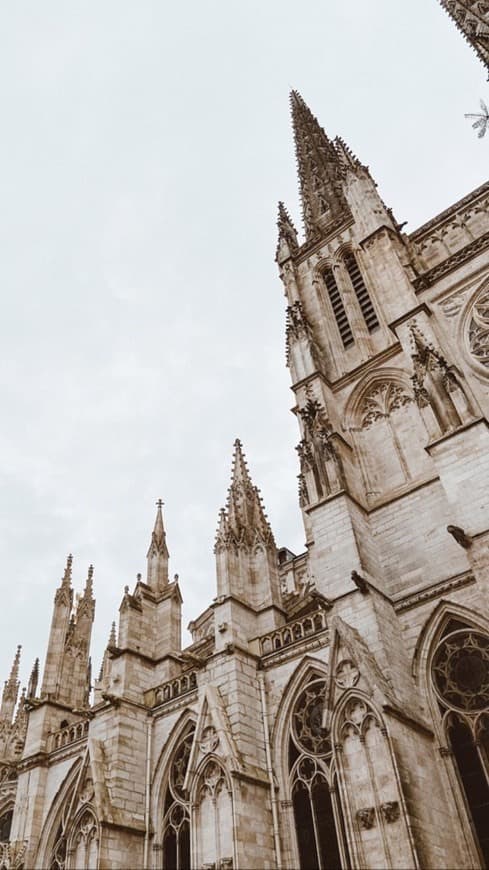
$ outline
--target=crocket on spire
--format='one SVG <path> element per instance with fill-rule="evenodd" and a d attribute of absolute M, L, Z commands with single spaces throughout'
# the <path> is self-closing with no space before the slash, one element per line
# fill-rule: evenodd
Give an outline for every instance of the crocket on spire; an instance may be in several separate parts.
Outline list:
<path fill-rule="evenodd" d="M 328 137 L 298 92 L 293 90 L 290 96 L 292 118 L 305 232 L 308 240 L 317 236 L 321 230 L 321 226 L 325 226 L 331 222 L 336 223 L 343 214 L 348 214 L 348 207 L 343 190 L 344 166 L 333 143 Z"/>

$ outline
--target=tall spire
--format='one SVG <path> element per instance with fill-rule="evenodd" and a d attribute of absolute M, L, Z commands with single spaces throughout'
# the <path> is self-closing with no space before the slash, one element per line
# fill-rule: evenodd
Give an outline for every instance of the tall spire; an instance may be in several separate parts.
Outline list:
<path fill-rule="evenodd" d="M 18 645 L 16 650 L 9 678 L 5 681 L 0 710 L 0 717 L 11 722 L 17 701 L 20 684 L 19 679 L 19 670 L 21 650 L 22 646 Z"/>
<path fill-rule="evenodd" d="M 167 546 L 162 511 L 163 502 L 160 498 L 157 503 L 157 512 L 149 549 L 147 555 L 147 584 L 155 591 L 162 592 L 165 587 L 168 583 L 168 566 L 169 554 Z"/>
<path fill-rule="evenodd" d="M 453 19 L 457 27 L 471 45 L 486 68 L 489 72 L 489 4 L 488 0 L 451 0 L 440 0 L 441 5 Z"/>
<path fill-rule="evenodd" d="M 348 206 L 344 195 L 342 183 L 344 172 L 344 167 L 335 147 L 298 92 L 293 90 L 290 96 L 291 109 L 305 231 L 307 240 L 317 237 L 332 224 L 336 225 L 348 212 Z"/>
<path fill-rule="evenodd" d="M 228 493 L 226 508 L 221 509 L 219 517 L 219 524 L 216 540 L 216 551 L 231 542 L 238 543 L 253 544 L 257 539 L 266 544 L 275 545 L 273 534 L 264 509 L 259 490 L 252 482 L 243 452 L 241 441 L 237 438 L 234 443 L 234 452 L 232 466 L 232 478 Z"/>

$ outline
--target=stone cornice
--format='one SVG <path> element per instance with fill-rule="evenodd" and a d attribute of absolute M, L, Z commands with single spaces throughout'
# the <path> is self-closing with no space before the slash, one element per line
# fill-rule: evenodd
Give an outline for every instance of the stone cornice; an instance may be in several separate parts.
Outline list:
<path fill-rule="evenodd" d="M 413 280 L 413 285 L 417 293 L 427 289 L 450 272 L 462 265 L 476 255 L 489 247 L 489 232 L 487 232 L 464 247 L 455 252 L 446 259 L 428 271 Z"/>
<path fill-rule="evenodd" d="M 405 611 L 422 605 L 431 600 L 445 595 L 476 582 L 474 576 L 469 572 L 465 572 L 446 580 L 440 581 L 425 588 L 411 593 L 399 599 L 394 602 L 394 608 L 397 613 L 401 613 Z"/>

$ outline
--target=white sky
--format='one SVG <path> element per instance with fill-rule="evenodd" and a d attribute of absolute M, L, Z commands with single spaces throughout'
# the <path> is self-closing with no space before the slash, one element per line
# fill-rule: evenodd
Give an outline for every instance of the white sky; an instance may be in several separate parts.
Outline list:
<path fill-rule="evenodd" d="M 0 227 L 1 344 L 0 515 L 1 612 L 0 678 L 6 678 L 17 642 L 24 645 L 22 676 L 26 680 L 36 654 L 43 662 L 54 596 L 68 552 L 73 551 L 75 584 L 80 589 L 92 560 L 97 606 L 93 648 L 95 673 L 124 587 L 143 571 L 158 496 L 163 498 L 172 573 L 179 572 L 186 624 L 215 597 L 213 542 L 218 510 L 225 500 L 234 437 L 241 436 L 255 483 L 262 491 L 278 544 L 302 551 L 303 535 L 297 500 L 296 424 L 289 410 L 293 402 L 284 357 L 284 297 L 274 264 L 276 204 L 282 198 L 301 225 L 287 92 L 297 87 L 330 135 L 341 134 L 374 174 L 385 201 L 411 230 L 487 179 L 488 141 L 479 140 L 464 117 L 488 91 L 483 68 L 435 0 L 266 0 L 192 0 L 188 2 L 107 0 L 0 3 L 1 204 Z"/>

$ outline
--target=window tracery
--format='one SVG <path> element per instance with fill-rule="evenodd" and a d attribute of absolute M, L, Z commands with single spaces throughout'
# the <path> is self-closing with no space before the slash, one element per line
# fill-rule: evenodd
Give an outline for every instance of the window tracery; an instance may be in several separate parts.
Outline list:
<path fill-rule="evenodd" d="M 484 367 L 489 369 L 489 286 L 486 286 L 476 298 L 471 307 L 468 325 L 468 343 L 470 352 L 473 358 Z"/>
<path fill-rule="evenodd" d="M 209 758 L 200 775 L 196 795 L 196 814 L 198 833 L 198 866 L 212 866 L 218 868 L 233 868 L 233 815 L 231 790 L 224 770 L 220 763 L 214 758 Z"/>
<path fill-rule="evenodd" d="M 466 625 L 460 628 L 460 623 L 453 623 L 442 635 L 433 654 L 431 664 L 431 679 L 450 753 L 453 759 L 478 847 L 486 866 L 489 866 L 489 830 L 487 824 L 489 808 L 489 637 L 480 631 Z"/>
<path fill-rule="evenodd" d="M 290 785 L 300 867 L 309 870 L 319 870 L 342 867 L 341 850 L 345 854 L 345 845 L 338 796 L 334 787 L 332 763 L 332 746 L 329 732 L 322 725 L 327 686 L 326 679 L 313 677 L 299 694 L 292 711 L 289 741 L 289 761 Z M 339 836 L 337 831 L 335 818 L 339 823 Z M 343 850 L 339 847 L 341 837 Z"/>
<path fill-rule="evenodd" d="M 163 869 L 168 870 L 190 870 L 190 817 L 188 797 L 184 789 L 184 784 L 194 737 L 195 727 L 192 723 L 178 747 L 171 763 L 164 804 L 163 843 Z"/>
<path fill-rule="evenodd" d="M 48 864 L 49 870 L 91 870 L 98 864 L 99 838 L 99 828 L 97 818 L 91 803 L 94 794 L 93 783 L 88 768 L 81 782 L 77 786 L 74 782 L 65 797 L 52 847 Z"/>

